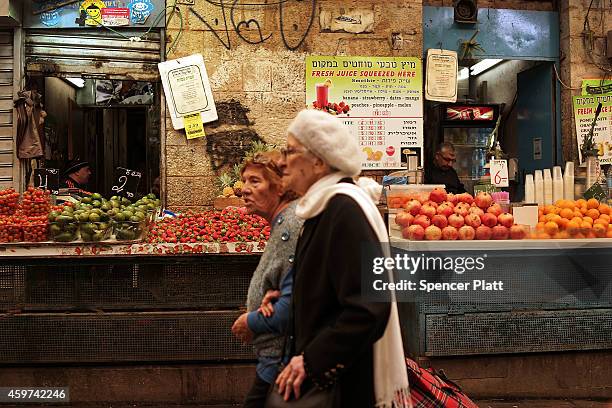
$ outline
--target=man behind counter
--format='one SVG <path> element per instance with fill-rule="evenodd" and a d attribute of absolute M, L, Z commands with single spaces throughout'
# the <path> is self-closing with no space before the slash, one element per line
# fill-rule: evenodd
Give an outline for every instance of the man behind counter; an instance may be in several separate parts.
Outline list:
<path fill-rule="evenodd" d="M 437 147 L 433 162 L 433 163 L 425 168 L 425 184 L 445 184 L 447 192 L 456 194 L 466 192 L 464 185 L 460 181 L 457 173 L 452 166 L 455 161 L 456 163 L 456 153 L 453 144 L 447 142 L 443 142 Z"/>
<path fill-rule="evenodd" d="M 87 190 L 87 186 L 89 179 L 91 175 L 91 171 L 89 163 L 78 159 L 75 159 L 69 162 L 63 174 L 64 176 L 60 188 L 75 188 L 83 190 Z"/>

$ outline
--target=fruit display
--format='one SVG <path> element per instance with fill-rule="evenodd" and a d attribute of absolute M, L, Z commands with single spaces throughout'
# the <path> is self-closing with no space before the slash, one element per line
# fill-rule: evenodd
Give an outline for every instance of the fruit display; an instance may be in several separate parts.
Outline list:
<path fill-rule="evenodd" d="M 45 216 L 49 213 L 51 205 L 50 202 L 50 192 L 32 187 L 29 187 L 23 194 L 21 205 L 21 208 L 25 216 Z"/>
<path fill-rule="evenodd" d="M 467 193 L 459 194 L 448 194 L 443 188 L 436 188 L 428 194 L 419 193 L 419 199 L 413 198 L 405 202 L 402 209 L 395 215 L 395 222 L 401 229 L 402 237 L 411 240 L 495 240 L 518 239 L 526 238 L 528 232 L 525 226 L 514 224 L 514 219 L 511 214 L 502 212 L 501 205 L 494 203 L 490 194 L 482 192 L 475 197 Z"/>
<path fill-rule="evenodd" d="M 46 214 L 43 215 L 27 217 L 22 224 L 23 238 L 23 242 L 43 242 L 48 240 L 49 225 Z"/>
<path fill-rule="evenodd" d="M 248 214 L 241 208 L 229 207 L 221 211 L 213 210 L 197 213 L 188 212 L 173 218 L 166 218 L 156 222 L 150 227 L 148 242 L 153 243 L 185 243 L 208 242 L 240 242 L 265 241 L 269 238 L 270 228 L 266 220 L 258 216 Z"/>
<path fill-rule="evenodd" d="M 15 242 L 19 242 L 23 240 L 23 230 L 19 221 L 16 217 L 9 216 L 9 217 L 4 216 L 0 218 L 0 242 L 4 243 Z"/>
<path fill-rule="evenodd" d="M 19 199 L 20 195 L 12 188 L 7 188 L 9 189 L 0 190 L 0 215 L 14 215 L 19 206 Z"/>
<path fill-rule="evenodd" d="M 572 238 L 577 239 L 592 238 L 612 238 L 612 226 L 611 222 L 612 214 L 612 210 L 610 206 L 595 199 L 581 199 L 577 200 L 559 200 L 553 205 L 540 206 L 539 211 L 539 219 L 534 231 L 529 236 L 534 239 L 563 239 Z"/>

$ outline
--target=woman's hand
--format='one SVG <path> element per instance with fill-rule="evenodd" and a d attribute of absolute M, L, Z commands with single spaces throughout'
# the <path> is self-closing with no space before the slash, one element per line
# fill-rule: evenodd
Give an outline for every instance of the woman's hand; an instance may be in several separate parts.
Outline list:
<path fill-rule="evenodd" d="M 247 319 L 248 313 L 244 313 L 237 318 L 232 327 L 231 330 L 234 335 L 245 344 L 248 344 L 252 341 L 253 333 L 248 326 Z"/>
<path fill-rule="evenodd" d="M 300 388 L 306 376 L 304 365 L 304 360 L 302 355 L 292 358 L 287 366 L 283 370 L 276 379 L 276 383 L 279 387 L 279 394 L 284 395 L 284 400 L 289 401 L 292 391 L 296 399 L 300 398 Z"/>
<path fill-rule="evenodd" d="M 273 303 L 279 299 L 282 293 L 278 290 L 268 290 L 266 293 L 258 310 L 264 317 L 268 317 L 272 316 L 274 312 L 274 308 Z"/>

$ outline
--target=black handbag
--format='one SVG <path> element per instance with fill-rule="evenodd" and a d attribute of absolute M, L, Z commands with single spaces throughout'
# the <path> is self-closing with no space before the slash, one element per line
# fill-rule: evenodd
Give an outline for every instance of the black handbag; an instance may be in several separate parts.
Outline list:
<path fill-rule="evenodd" d="M 328 389 L 322 390 L 314 386 L 310 387 L 305 393 L 301 395 L 299 399 L 290 399 L 289 401 L 285 401 L 282 395 L 278 393 L 278 385 L 274 384 L 270 389 L 266 399 L 264 407 L 267 408 L 332 408 L 335 406 L 340 406 L 335 404 L 337 395 L 335 386 Z"/>

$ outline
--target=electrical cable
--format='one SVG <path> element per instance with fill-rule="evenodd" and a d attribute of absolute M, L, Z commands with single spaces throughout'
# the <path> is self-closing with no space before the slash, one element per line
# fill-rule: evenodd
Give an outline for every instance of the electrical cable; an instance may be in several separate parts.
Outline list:
<path fill-rule="evenodd" d="M 569 86 L 564 83 L 560 77 L 557 69 L 556 64 L 553 63 L 553 66 L 556 77 L 559 83 L 565 88 L 571 90 L 579 90 L 583 88 L 579 87 L 574 88 Z"/>

